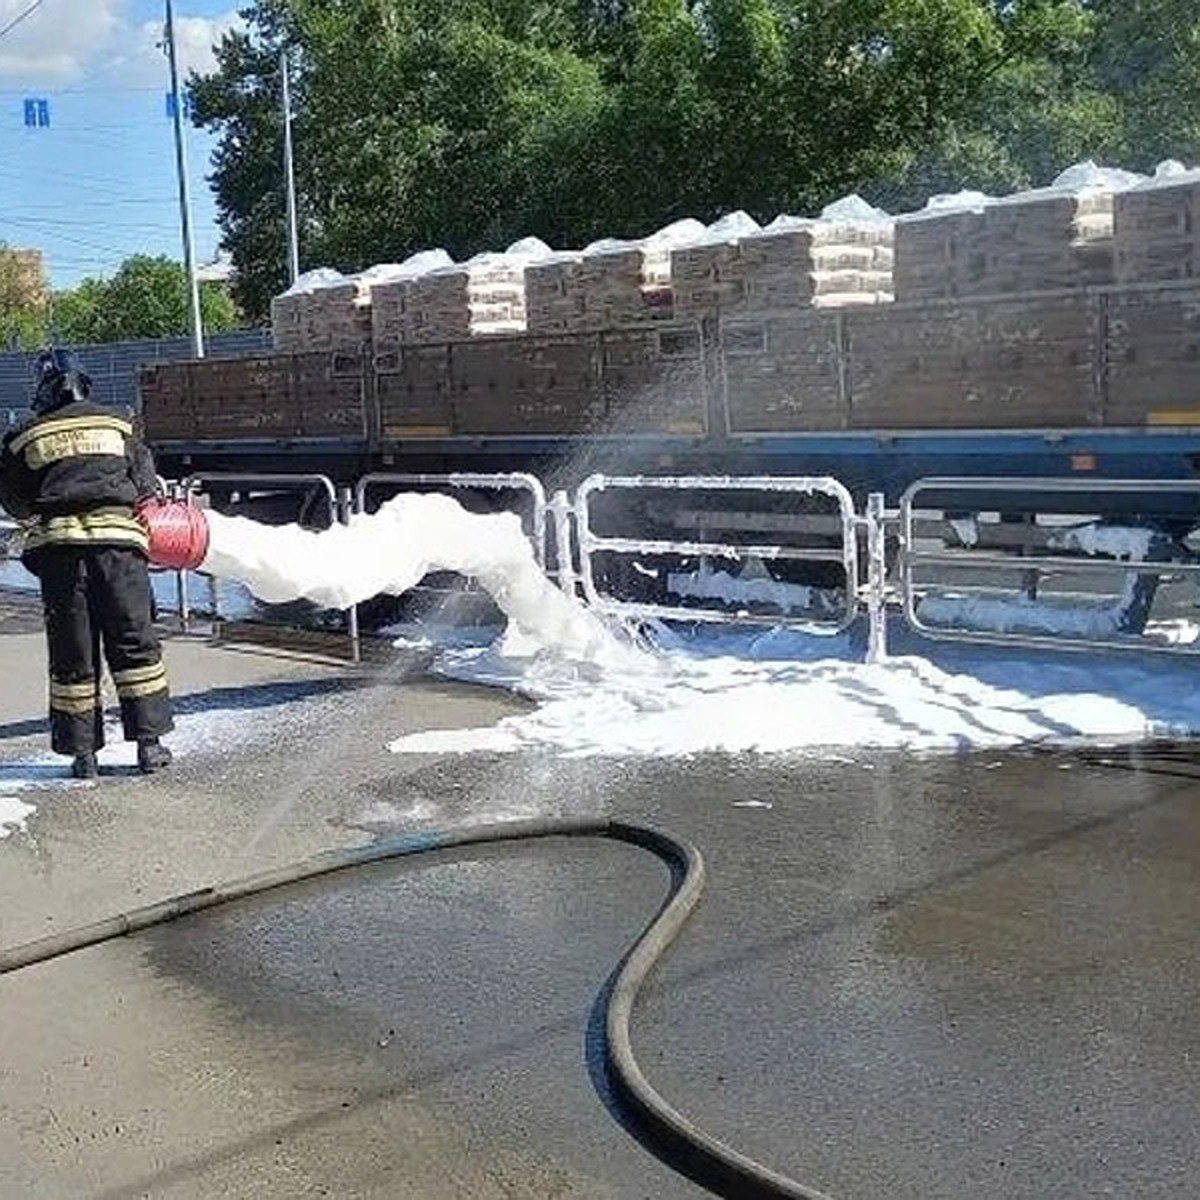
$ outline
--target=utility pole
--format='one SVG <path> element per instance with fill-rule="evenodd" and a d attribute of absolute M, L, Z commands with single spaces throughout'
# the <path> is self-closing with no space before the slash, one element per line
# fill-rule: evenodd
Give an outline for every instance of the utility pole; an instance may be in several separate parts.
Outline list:
<path fill-rule="evenodd" d="M 204 358 L 204 337 L 199 285 L 196 272 L 196 261 L 187 160 L 183 128 L 184 108 L 179 84 L 173 8 L 173 0 L 165 0 L 166 31 L 166 44 L 170 73 L 176 158 L 184 256 L 190 291 L 191 323 L 194 356 Z"/>
<path fill-rule="evenodd" d="M 284 145 L 284 164 L 287 210 L 289 266 L 291 284 L 295 284 L 300 275 L 297 205 L 294 164 L 292 123 L 293 119 L 290 86 L 290 68 L 288 52 L 285 48 L 281 53 L 281 63 Z"/>

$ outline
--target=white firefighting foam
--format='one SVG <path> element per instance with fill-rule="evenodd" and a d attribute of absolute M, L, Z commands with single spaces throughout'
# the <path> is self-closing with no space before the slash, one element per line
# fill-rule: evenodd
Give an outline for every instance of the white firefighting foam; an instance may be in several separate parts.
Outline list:
<path fill-rule="evenodd" d="M 399 595 L 413 588 L 431 571 L 452 571 L 474 578 L 489 593 L 514 630 L 539 646 L 555 648 L 574 658 L 596 661 L 621 654 L 622 649 L 604 625 L 591 613 L 565 595 L 542 572 L 515 513 L 471 514 L 453 499 L 442 495 L 405 494 L 394 498 L 373 515 L 357 515 L 350 524 L 315 533 L 296 526 L 269 527 L 247 519 L 209 513 L 210 547 L 201 571 L 241 580 L 258 599 L 270 604 L 305 599 L 327 608 L 346 608 L 381 594 Z"/>
<path fill-rule="evenodd" d="M 514 514 L 475 516 L 444 495 L 404 495 L 350 525 L 319 533 L 211 515 L 212 543 L 203 570 L 242 580 L 260 600 L 276 602 L 305 598 L 327 607 L 347 607 L 377 594 L 402 594 L 433 570 L 452 570 L 476 578 L 510 620 L 506 637 L 486 650 L 444 653 L 440 666 L 447 674 L 514 690 L 540 702 L 533 713 L 506 718 L 493 728 L 415 733 L 392 743 L 396 752 L 435 753 L 537 749 L 572 755 L 683 755 L 704 752 L 827 752 L 834 748 L 902 748 L 939 751 L 1093 739 L 1122 740 L 1200 728 L 1200 687 L 1175 663 L 1164 673 L 1147 665 L 1079 660 L 1064 665 L 1003 655 L 1000 664 L 977 661 L 955 672 L 913 655 L 867 665 L 845 639 L 809 639 L 779 655 L 768 637 L 747 654 L 678 645 L 656 651 L 638 650 L 546 579 Z"/>
<path fill-rule="evenodd" d="M 820 639 L 800 634 L 765 635 L 751 642 L 715 630 L 623 669 L 582 675 L 560 660 L 518 661 L 491 648 L 443 650 L 434 669 L 453 679 L 508 687 L 538 702 L 534 711 L 505 717 L 489 728 L 434 729 L 407 734 L 390 744 L 395 753 L 416 754 L 546 752 L 572 758 L 666 758 L 706 753 L 802 754 L 809 757 L 837 757 L 836 752 L 897 750 L 946 753 L 1036 745 L 1115 744 L 1159 736 L 1185 736 L 1200 728 L 1200 686 L 1191 663 L 999 653 L 987 648 L 946 653 L 943 663 L 909 654 L 869 665 L 849 638 Z"/>

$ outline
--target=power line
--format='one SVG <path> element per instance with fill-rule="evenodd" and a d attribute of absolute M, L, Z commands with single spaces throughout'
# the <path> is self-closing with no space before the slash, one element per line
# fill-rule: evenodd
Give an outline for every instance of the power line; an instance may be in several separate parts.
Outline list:
<path fill-rule="evenodd" d="M 54 240 L 66 243 L 72 246 L 100 254 L 120 254 L 124 252 L 111 246 L 99 244 L 94 241 L 80 239 L 70 234 L 53 231 Z M 40 227 L 21 220 L 5 220 L 0 222 L 0 228 L 13 227 L 19 232 L 33 231 L 38 232 Z M 49 231 L 41 230 L 44 234 Z"/>
<path fill-rule="evenodd" d="M 112 95 L 161 95 L 164 89 L 160 87 L 136 87 L 102 86 L 95 88 L 86 88 L 82 87 L 39 89 L 39 94 L 50 97 Z M 23 97 L 28 95 L 28 89 L 10 88 L 0 88 L 0 96 L 10 96 Z"/>
<path fill-rule="evenodd" d="M 81 204 L 87 202 L 93 190 L 120 200 L 127 198 L 128 179 L 80 173 L 66 170 L 38 171 L 31 175 L 29 171 L 22 173 L 9 170 L 0 165 L 0 178 L 20 183 L 37 182 L 43 189 L 50 185 L 59 184 L 79 196 Z"/>
<path fill-rule="evenodd" d="M 35 0 L 30 6 L 2 28 L 0 28 L 0 38 L 3 38 L 11 32 L 38 9 L 42 6 L 45 0 Z"/>
<path fill-rule="evenodd" d="M 7 214 L 0 214 L 0 224 L 16 224 L 32 227 L 44 226 L 53 230 L 58 228 L 90 230 L 95 229 L 98 223 L 94 220 L 79 220 L 45 217 L 31 213 L 26 215 L 11 216 Z M 105 220 L 102 226 L 107 230 L 162 232 L 174 232 L 176 227 L 172 224 L 156 224 L 143 222 L 131 223 L 121 223 Z"/>

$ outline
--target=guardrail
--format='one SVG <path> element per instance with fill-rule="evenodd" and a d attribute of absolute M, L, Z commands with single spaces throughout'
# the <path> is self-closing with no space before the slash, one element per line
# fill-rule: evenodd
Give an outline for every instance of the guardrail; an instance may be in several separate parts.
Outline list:
<path fill-rule="evenodd" d="M 839 633 L 851 624 L 859 611 L 857 530 L 859 522 L 850 492 L 837 480 L 827 477 L 729 477 L 707 476 L 661 477 L 592 475 L 580 487 L 573 507 L 582 589 L 588 602 L 602 611 L 632 617 L 727 623 L 769 624 L 824 634 Z M 810 616 L 760 615 L 714 608 L 689 607 L 623 600 L 604 594 L 597 585 L 594 557 L 601 552 L 738 560 L 751 558 L 774 562 L 832 563 L 840 565 L 845 575 L 844 604 L 834 620 L 820 620 Z M 596 534 L 592 522 L 593 496 L 618 489 L 628 491 L 661 489 L 826 496 L 837 503 L 842 539 L 837 549 L 788 545 L 613 537 Z"/>
<path fill-rule="evenodd" d="M 1045 634 L 1029 627 L 991 628 L 931 621 L 929 601 L 944 599 L 945 579 L 919 580 L 920 571 L 975 571 L 967 583 L 949 594 L 997 594 L 993 577 L 1015 572 L 1045 580 L 1073 573 L 1091 576 L 1124 574 L 1131 582 L 1123 600 L 1142 603 L 1143 616 L 1161 578 L 1193 579 L 1200 576 L 1200 557 L 1183 548 L 1171 533 L 1200 528 L 1200 480 L 1173 481 L 939 477 L 920 480 L 903 495 L 898 510 L 886 510 L 883 495 L 873 494 L 860 514 L 847 488 L 831 477 L 591 476 L 573 496 L 560 490 L 548 501 L 541 481 L 529 473 L 375 473 L 360 478 L 354 487 L 339 487 L 325 474 L 205 472 L 165 484 L 170 494 L 192 502 L 201 491 L 255 492 L 312 489 L 328 503 L 331 519 L 346 523 L 367 510 L 370 491 L 392 485 L 520 493 L 528 499 L 523 514 L 538 561 L 569 595 L 579 595 L 597 610 L 634 619 L 782 626 L 819 634 L 840 633 L 865 613 L 869 624 L 868 661 L 887 656 L 887 605 L 898 604 L 910 629 L 928 639 L 1048 649 L 1143 650 L 1200 655 L 1200 644 L 1165 644 L 1131 634 L 1108 637 Z M 753 612 L 736 599 L 737 609 L 625 599 L 613 594 L 597 568 L 598 555 L 632 556 L 835 565 L 846 582 L 836 612 Z M 687 524 L 699 522 L 700 536 L 675 538 L 627 537 L 598 532 L 596 522 L 614 519 L 596 506 L 602 494 L 668 491 L 698 493 L 695 506 L 667 506 Z M 1016 526 L 985 523 L 992 550 L 970 548 L 969 538 L 954 549 L 955 511 L 1035 512 L 1041 502 L 1047 521 L 1076 520 L 1059 531 L 1039 525 L 1032 540 L 1019 537 Z M 1110 512 L 1114 495 L 1141 499 L 1135 510 L 1147 512 L 1146 495 L 1151 492 L 1159 525 L 1144 525 L 1147 537 L 1112 541 L 1104 524 L 1085 525 L 1090 500 L 1104 499 Z M 749 518 L 744 525 L 721 524 L 722 509 L 706 509 L 700 493 L 759 497 L 760 507 L 733 505 L 733 517 Z M 763 499 L 783 495 L 824 497 L 820 511 L 797 512 Z M 192 617 L 187 574 L 177 573 L 180 622 L 188 633 Z M 344 612 L 354 660 L 362 658 L 358 613 L 355 607 Z M 706 537 L 702 517 L 712 510 L 715 528 L 739 528 L 747 540 Z M 17 524 L 0 518 L 0 547 Z M 817 545 L 787 544 L 784 535 L 816 539 Z M 895 573 L 889 573 L 887 551 L 896 546 Z M 922 543 L 941 537 L 937 549 Z"/>
<path fill-rule="evenodd" d="M 999 554 L 966 549 L 921 550 L 916 534 L 917 510 L 938 507 L 937 496 L 948 497 L 958 507 L 966 497 L 982 497 L 995 506 L 1009 500 L 1020 513 L 1036 513 L 1039 499 L 1052 495 L 1079 499 L 1085 506 L 1089 497 L 1109 499 L 1114 495 L 1167 497 L 1173 493 L 1187 498 L 1182 510 L 1190 509 L 1192 521 L 1200 514 L 1200 481 L 1172 481 L 937 477 L 917 481 L 902 495 L 899 511 L 899 579 L 905 619 L 916 632 L 935 641 L 960 641 L 1050 649 L 1133 650 L 1200 654 L 1200 648 L 1159 644 L 1121 628 L 1122 610 L 1115 607 L 1107 615 L 1113 617 L 1115 633 L 1112 637 L 1042 633 L 1030 627 L 1051 620 L 1052 609 L 1036 610 L 1031 594 L 1024 617 L 1025 629 L 1006 630 L 928 624 L 919 611 L 930 597 L 921 595 L 916 573 L 922 567 L 1026 574 L 1031 593 L 1039 572 L 1096 576 L 1124 571 L 1127 581 L 1123 600 L 1133 621 L 1136 610 L 1143 618 L 1163 575 L 1200 576 L 1200 563 L 1166 559 L 1172 547 L 1168 535 L 1147 525 L 1147 555 L 1105 555 Z M 1063 530 L 1064 546 L 1072 540 L 1070 527 Z M 1013 621 L 1022 621 L 1021 610 L 1014 610 Z"/>

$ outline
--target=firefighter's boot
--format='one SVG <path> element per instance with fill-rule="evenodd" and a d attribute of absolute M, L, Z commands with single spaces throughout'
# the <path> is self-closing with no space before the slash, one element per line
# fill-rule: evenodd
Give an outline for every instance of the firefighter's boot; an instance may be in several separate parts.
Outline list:
<path fill-rule="evenodd" d="M 87 752 L 76 755 L 72 764 L 72 774 L 75 779 L 82 780 L 94 780 L 98 778 L 98 765 L 95 753 Z"/>
<path fill-rule="evenodd" d="M 173 758 L 171 751 L 156 738 L 140 740 L 138 744 L 138 768 L 144 774 L 153 774 L 171 765 Z"/>

